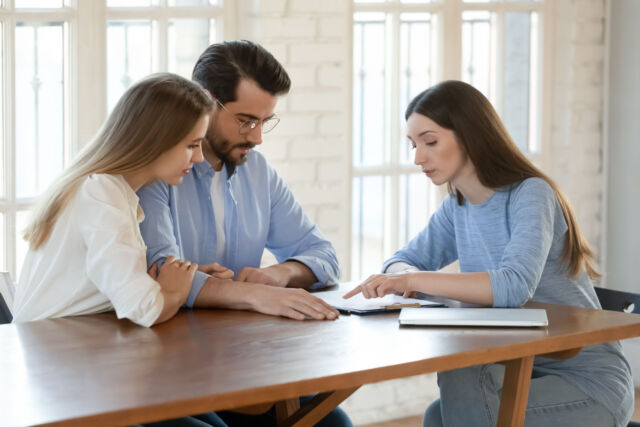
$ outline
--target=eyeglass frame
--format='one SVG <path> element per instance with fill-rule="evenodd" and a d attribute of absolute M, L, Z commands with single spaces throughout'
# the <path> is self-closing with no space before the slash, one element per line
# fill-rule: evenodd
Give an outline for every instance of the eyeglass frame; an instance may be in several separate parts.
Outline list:
<path fill-rule="evenodd" d="M 232 116 L 238 125 L 238 131 L 240 135 L 246 135 L 253 131 L 260 123 L 262 128 L 262 133 L 267 133 L 273 130 L 281 120 L 276 114 L 266 119 L 258 119 L 254 118 L 246 120 L 242 120 L 236 117 L 236 115 L 230 111 L 216 98 L 215 101 L 223 110 L 232 115 Z M 272 122 L 275 121 L 272 127 L 266 130 L 265 131 L 264 124 Z"/>

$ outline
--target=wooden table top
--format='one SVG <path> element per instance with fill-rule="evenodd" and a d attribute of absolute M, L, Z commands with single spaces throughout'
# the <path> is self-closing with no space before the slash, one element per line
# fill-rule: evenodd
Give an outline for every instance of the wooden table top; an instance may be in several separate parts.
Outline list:
<path fill-rule="evenodd" d="M 69 425 L 109 425 L 145 422 L 277 400 L 319 392 L 341 389 L 378 381 L 563 350 L 640 335 L 640 316 L 621 313 L 547 304 L 531 303 L 529 307 L 546 308 L 550 325 L 540 328 L 399 327 L 396 313 L 368 316 L 342 315 L 337 321 L 295 321 L 242 311 L 208 310 L 184 311 L 171 321 L 149 329 L 137 326 L 110 313 L 0 326 L 0 425 L 64 424 Z"/>

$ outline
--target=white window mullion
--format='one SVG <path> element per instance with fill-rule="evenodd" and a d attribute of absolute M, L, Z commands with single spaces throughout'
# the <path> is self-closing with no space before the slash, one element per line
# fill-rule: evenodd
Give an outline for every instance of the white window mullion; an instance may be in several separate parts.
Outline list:
<path fill-rule="evenodd" d="M 167 8 L 167 0 L 160 0 L 160 7 L 158 15 L 152 27 L 155 27 L 153 33 L 153 39 L 157 45 L 152 46 L 153 58 L 153 71 L 156 72 L 163 70 L 168 70 L 168 42 L 169 12 Z"/>
<path fill-rule="evenodd" d="M 441 64 L 442 62 L 441 75 L 443 80 L 456 79 L 460 79 L 462 66 L 461 58 L 462 44 L 462 13 L 461 0 L 453 0 L 449 1 L 445 1 L 441 13 L 439 37 L 438 45 L 442 46 L 441 51 Z"/>
<path fill-rule="evenodd" d="M 6 268 L 14 279 L 17 277 L 15 232 L 16 200 L 15 182 L 16 178 L 15 166 L 16 162 L 15 153 L 15 116 L 14 112 L 15 98 L 15 85 L 13 84 L 15 71 L 15 27 L 16 19 L 12 13 L 4 22 L 4 46 L 5 60 L 4 77 L 4 99 L 5 103 L 3 107 L 4 118 L 5 174 L 5 196 L 9 205 L 4 212 L 5 259 L 4 260 Z"/>
<path fill-rule="evenodd" d="M 400 107 L 399 102 L 400 62 L 400 12 L 397 10 L 389 13 L 387 21 L 387 62 L 387 77 L 386 84 L 388 96 L 387 100 L 386 125 L 385 145 L 387 153 L 386 158 L 391 167 L 395 169 L 399 163 L 399 152 L 398 137 L 400 133 L 400 124 L 398 120 Z M 392 173 L 385 181 L 385 216 L 384 253 L 390 253 L 398 247 L 398 236 L 397 227 L 399 219 L 399 205 L 398 194 L 399 182 L 397 173 Z"/>
<path fill-rule="evenodd" d="M 491 94 L 490 98 L 493 102 L 494 107 L 499 115 L 502 117 L 504 110 L 504 97 L 503 99 L 504 88 L 505 40 L 504 42 L 505 28 L 505 14 L 504 10 L 500 10 L 492 14 L 493 25 L 491 25 L 491 57 L 492 55 L 491 66 L 494 71 L 491 75 L 490 90 Z"/>
<path fill-rule="evenodd" d="M 77 17 L 71 32 L 71 47 L 70 65 L 72 99 L 74 104 L 71 108 L 73 142 L 72 147 L 74 153 L 90 141 L 100 127 L 106 116 L 107 105 L 106 96 L 106 12 L 105 1 L 78 1 Z"/>

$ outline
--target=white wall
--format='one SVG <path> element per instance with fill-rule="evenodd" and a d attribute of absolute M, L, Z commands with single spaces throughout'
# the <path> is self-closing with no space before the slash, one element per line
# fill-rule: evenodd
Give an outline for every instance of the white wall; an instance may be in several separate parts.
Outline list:
<path fill-rule="evenodd" d="M 336 247 L 341 265 L 348 265 L 350 191 L 351 115 L 351 0 L 242 0 L 236 29 L 238 38 L 249 38 L 261 43 L 279 59 L 290 73 L 293 83 L 291 93 L 281 101 L 276 111 L 283 119 L 272 135 L 268 135 L 260 149 L 286 180 L 306 210 Z M 561 0 L 553 3 L 553 15 L 548 22 L 553 24 L 554 56 L 545 59 L 553 62 L 552 85 L 553 89 L 552 130 L 547 152 L 547 171 L 563 188 L 572 202 L 582 229 L 597 252 L 601 234 L 602 200 L 604 176 L 602 164 L 605 0 Z M 342 404 L 356 424 L 421 414 L 438 393 L 434 374 L 364 386 Z"/>
<path fill-rule="evenodd" d="M 608 111 L 608 132 L 605 146 L 607 155 L 606 240 L 606 287 L 640 293 L 640 282 L 637 271 L 637 264 L 640 259 L 640 59 L 640 25 L 640 2 L 636 0 L 616 0 L 610 2 L 609 42 Z M 640 339 L 624 340 L 623 347 L 632 367 L 636 387 L 640 387 Z"/>
<path fill-rule="evenodd" d="M 640 292 L 640 282 L 637 267 L 640 256 L 640 52 L 640 2 L 636 0 L 616 0 L 611 2 L 609 77 L 609 107 L 608 116 L 609 126 L 607 146 L 608 152 L 607 243 L 607 285 L 613 288 L 635 292 Z"/>

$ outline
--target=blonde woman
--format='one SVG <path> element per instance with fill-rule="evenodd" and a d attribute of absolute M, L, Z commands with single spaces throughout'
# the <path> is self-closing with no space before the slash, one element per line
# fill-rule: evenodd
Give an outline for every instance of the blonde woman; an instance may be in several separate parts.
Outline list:
<path fill-rule="evenodd" d="M 14 323 L 65 316 L 88 314 L 114 310 L 117 316 L 147 327 L 170 319 L 185 302 L 197 265 L 172 256 L 159 269 L 154 265 L 147 274 L 145 253 L 146 249 L 138 227 L 144 216 L 138 204 L 137 189 L 158 179 L 173 185 L 179 184 L 190 171 L 194 163 L 202 161 L 201 145 L 204 138 L 213 104 L 199 85 L 176 75 L 168 74 L 155 74 L 139 82 L 126 91 L 94 139 L 52 185 L 39 201 L 24 235 L 30 246 L 15 294 Z"/>
<path fill-rule="evenodd" d="M 408 138 L 415 152 L 415 162 L 435 185 L 448 184 L 450 194 L 430 219 L 426 228 L 384 263 L 383 274 L 373 275 L 345 296 L 349 297 L 360 292 L 368 299 L 394 292 L 410 293 L 416 291 L 477 304 L 499 307 L 518 307 L 530 300 L 594 308 L 600 308 L 591 280 L 598 277 L 591 250 L 582 234 L 568 201 L 553 181 L 538 169 L 518 150 L 492 106 L 482 94 L 470 85 L 457 81 L 446 81 L 422 92 L 408 106 L 406 112 Z M 626 425 L 633 411 L 633 387 L 629 365 L 622 352 L 619 341 L 583 348 L 577 356 L 567 360 L 535 358 L 524 426 L 569 426 L 597 427 Z M 504 365 L 488 364 L 438 373 L 440 399 L 430 405 L 423 420 L 423 426 L 495 426 L 504 374 Z M 436 271 L 457 259 L 462 273 L 445 274 Z"/>

